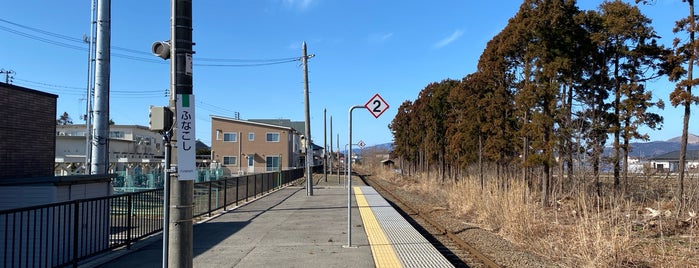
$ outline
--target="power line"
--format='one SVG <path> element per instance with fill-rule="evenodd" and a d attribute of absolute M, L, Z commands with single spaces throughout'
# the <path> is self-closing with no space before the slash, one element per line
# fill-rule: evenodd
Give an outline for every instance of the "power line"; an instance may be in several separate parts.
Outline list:
<path fill-rule="evenodd" d="M 0 19 L 0 22 L 2 22 L 26 29 L 40 33 L 51 36 L 69 41 L 77 42 L 79 43 L 83 43 L 83 40 L 78 38 L 73 37 L 59 34 L 39 29 L 20 24 L 9 21 L 4 19 Z"/>
<path fill-rule="evenodd" d="M 237 117 L 234 115 L 239 115 L 239 113 L 235 111 L 220 107 L 212 104 L 206 103 L 202 101 L 197 101 L 200 105 L 196 108 L 208 111 L 214 113 L 226 115 L 230 117 Z"/>
<path fill-rule="evenodd" d="M 81 45 L 76 45 L 39 36 L 0 25 L 0 30 L 8 32 L 34 40 L 66 48 L 83 51 L 88 51 L 85 40 L 40 29 L 28 26 L 3 19 L 0 19 L 1 22 L 52 37 L 76 43 Z M 211 67 L 255 67 L 281 64 L 300 61 L 301 57 L 286 57 L 288 58 L 262 59 L 206 58 L 194 58 L 199 62 L 234 62 L 238 64 L 194 63 L 194 66 Z M 166 62 L 152 58 L 141 57 L 117 53 L 110 53 L 115 57 L 151 63 L 166 64 Z M 137 50 L 116 46 L 111 46 L 112 49 L 135 54 L 147 55 L 151 56 L 151 53 L 145 51 Z"/>
<path fill-rule="evenodd" d="M 274 65 L 292 62 L 299 61 L 302 59 L 300 58 L 294 58 L 296 59 L 285 60 L 274 62 L 259 63 L 241 64 L 194 64 L 195 66 L 212 67 L 250 67 L 263 66 Z"/>
<path fill-rule="evenodd" d="M 198 61 L 213 62 L 270 62 L 289 61 L 300 60 L 300 57 L 288 57 L 288 58 L 266 59 L 231 59 L 209 58 L 197 58 Z"/>
<path fill-rule="evenodd" d="M 37 85 L 43 87 L 53 88 L 51 89 L 42 88 L 47 92 L 64 94 L 71 95 L 85 95 L 85 88 L 83 87 L 68 86 L 28 80 L 15 78 L 15 80 L 23 82 L 19 85 L 24 85 L 28 84 Z M 145 98 L 156 97 L 165 97 L 168 91 L 156 90 L 110 90 L 111 95 L 117 97 L 141 97 Z"/>
<path fill-rule="evenodd" d="M 88 49 L 87 48 L 79 46 L 69 44 L 41 37 L 12 29 L 7 27 L 1 26 L 0 25 L 0 30 L 2 30 L 31 39 L 47 43 L 63 47 L 73 49 L 86 51 Z"/>

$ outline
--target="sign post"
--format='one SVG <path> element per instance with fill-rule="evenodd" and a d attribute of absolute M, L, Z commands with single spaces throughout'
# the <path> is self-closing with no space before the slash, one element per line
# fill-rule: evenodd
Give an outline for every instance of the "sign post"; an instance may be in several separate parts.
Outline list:
<path fill-rule="evenodd" d="M 178 180 L 196 180 L 196 156 L 195 123 L 194 95 L 190 94 L 177 94 L 176 122 L 178 130 L 179 130 L 177 139 L 177 166 Z"/>
<path fill-rule="evenodd" d="M 347 226 L 348 244 L 342 247 L 349 248 L 356 248 L 356 246 L 352 246 L 351 239 L 351 206 L 352 186 L 351 177 L 352 173 L 351 169 L 352 163 L 352 111 L 356 108 L 366 108 L 377 119 L 389 106 L 377 92 L 364 106 L 356 105 L 358 106 L 352 106 L 349 110 L 348 119 L 348 142 L 349 146 L 347 162 L 347 203 Z M 361 147 L 365 145 L 363 141 L 360 141 Z"/>

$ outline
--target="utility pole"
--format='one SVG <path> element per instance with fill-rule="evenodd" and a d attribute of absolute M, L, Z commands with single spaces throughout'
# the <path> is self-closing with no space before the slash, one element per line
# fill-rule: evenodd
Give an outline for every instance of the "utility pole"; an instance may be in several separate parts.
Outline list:
<path fill-rule="evenodd" d="M 324 107 L 324 138 L 323 157 L 323 167 L 324 179 L 326 183 L 327 181 L 327 145 L 328 147 L 327 140 L 327 111 Z"/>
<path fill-rule="evenodd" d="M 0 69 L 0 74 L 5 74 L 5 83 L 7 84 L 11 84 L 13 78 L 13 74 L 15 74 L 15 71 L 11 70 Z"/>
<path fill-rule="evenodd" d="M 96 51 L 95 64 L 95 77 L 94 108 L 92 112 L 92 118 L 95 120 L 92 128 L 91 153 L 91 174 L 108 174 L 109 159 L 108 157 L 109 149 L 108 143 L 109 133 L 109 97 L 110 75 L 110 54 L 111 4 L 110 0 L 97 0 L 97 7 Z"/>
<path fill-rule="evenodd" d="M 332 177 L 333 169 L 333 152 L 332 148 L 333 144 L 332 139 L 332 116 L 330 116 L 330 143 L 329 141 L 330 149 L 330 174 Z"/>
<path fill-rule="evenodd" d="M 341 161 L 339 160 L 340 146 L 339 134 L 338 132 L 336 141 L 337 145 L 337 151 L 336 151 L 338 154 L 338 163 L 337 161 L 338 169 L 338 184 L 341 184 L 340 179 L 340 171 Z"/>
<path fill-rule="evenodd" d="M 311 166 L 313 159 L 313 149 L 311 136 L 310 121 L 310 114 L 309 93 L 308 74 L 308 70 L 307 61 L 309 57 L 307 54 L 307 49 L 306 44 L 304 41 L 302 44 L 302 51 L 303 55 L 302 60 L 304 75 L 304 88 L 305 110 L 305 117 L 306 151 L 306 176 L 307 196 L 313 196 L 313 182 L 312 175 Z"/>
<path fill-rule="evenodd" d="M 91 174 L 91 132 L 92 114 L 91 116 L 92 109 L 93 87 L 95 78 L 94 74 L 95 64 L 94 59 L 95 43 L 96 17 L 96 5 L 97 0 L 92 0 L 91 3 L 90 28 L 90 34 L 86 37 L 90 40 L 83 40 L 89 45 L 88 52 L 88 67 L 86 95 L 85 131 L 85 161 L 84 165 L 85 169 L 84 174 Z"/>
<path fill-rule="evenodd" d="M 182 163 L 182 155 L 177 154 L 185 145 L 184 135 L 185 131 L 184 120 L 179 116 L 182 111 L 177 111 L 179 104 L 185 102 L 176 98 L 186 98 L 188 106 L 193 107 L 193 100 L 189 104 L 189 99 L 193 93 L 192 57 L 193 52 L 192 29 L 192 0 L 171 0 L 170 78 L 170 106 L 176 116 L 176 124 L 173 137 L 178 147 L 174 152 L 172 161 L 178 163 L 177 170 L 177 178 L 170 176 L 171 183 L 170 210 L 171 220 L 169 224 L 169 240 L 170 244 L 168 258 L 172 267 L 193 267 L 193 195 L 194 181 L 183 177 L 184 167 Z"/>

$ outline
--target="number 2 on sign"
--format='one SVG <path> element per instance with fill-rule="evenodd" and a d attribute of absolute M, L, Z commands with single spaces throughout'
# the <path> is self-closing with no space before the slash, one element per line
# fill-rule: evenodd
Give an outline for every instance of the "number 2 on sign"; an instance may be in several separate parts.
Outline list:
<path fill-rule="evenodd" d="M 378 100 L 374 100 L 373 103 L 376 106 L 373 108 L 373 112 L 377 113 L 381 113 L 382 112 L 381 105 L 382 107 L 382 102 Z"/>
<path fill-rule="evenodd" d="M 372 97 L 365 105 L 364 107 L 376 118 L 377 118 L 383 113 L 384 113 L 389 106 L 378 93 Z"/>

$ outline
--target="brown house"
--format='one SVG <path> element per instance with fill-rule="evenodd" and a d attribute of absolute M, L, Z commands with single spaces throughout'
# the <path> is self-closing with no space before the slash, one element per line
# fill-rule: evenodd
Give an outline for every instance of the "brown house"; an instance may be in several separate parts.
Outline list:
<path fill-rule="evenodd" d="M 224 175 L 230 175 L 258 173 L 302 167 L 305 160 L 302 154 L 302 134 L 288 124 L 284 125 L 255 121 L 242 120 L 218 116 L 211 116 L 212 137 L 211 148 L 212 162 L 219 163 L 224 171 Z"/>

